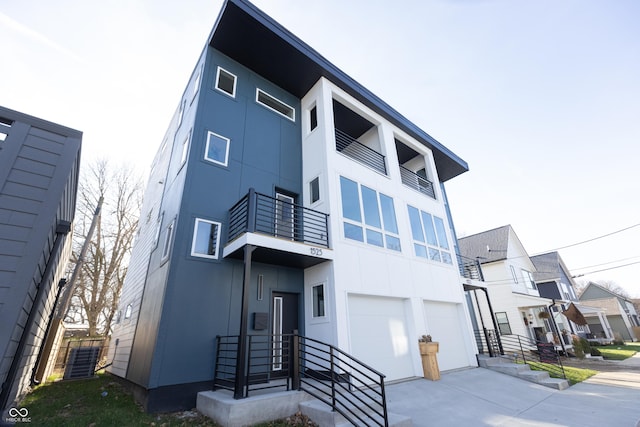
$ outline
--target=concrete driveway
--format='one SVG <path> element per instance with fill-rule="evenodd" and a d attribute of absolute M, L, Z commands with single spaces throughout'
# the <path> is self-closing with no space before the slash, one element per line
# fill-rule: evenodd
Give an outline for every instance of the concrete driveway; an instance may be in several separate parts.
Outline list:
<path fill-rule="evenodd" d="M 559 426 L 592 427 L 640 427 L 640 354 L 624 361 L 628 371 L 601 373 L 562 392 L 482 368 L 474 368 L 453 372 L 443 373 L 440 382 L 421 379 L 387 385 L 388 410 L 393 413 L 410 416 L 414 426 L 448 426 L 452 427 L 475 426 L 491 426 L 510 427 L 525 426 L 548 427 Z"/>

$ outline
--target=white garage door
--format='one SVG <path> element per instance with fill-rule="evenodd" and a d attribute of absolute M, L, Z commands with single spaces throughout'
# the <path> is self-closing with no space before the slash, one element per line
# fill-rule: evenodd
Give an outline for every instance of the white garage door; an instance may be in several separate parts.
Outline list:
<path fill-rule="evenodd" d="M 349 318 L 350 322 L 351 354 L 360 360 L 386 375 L 386 381 L 410 377 L 414 376 L 413 367 L 409 346 L 417 340 L 410 340 L 407 333 L 405 307 L 404 300 L 400 299 L 366 296 L 358 296 L 350 295 L 349 300 Z"/>
<path fill-rule="evenodd" d="M 466 345 L 457 305 L 458 304 L 428 301 L 425 301 L 424 305 L 427 321 L 429 334 L 432 335 L 433 340 L 439 342 L 438 364 L 441 371 L 465 367 L 469 366 Z"/>

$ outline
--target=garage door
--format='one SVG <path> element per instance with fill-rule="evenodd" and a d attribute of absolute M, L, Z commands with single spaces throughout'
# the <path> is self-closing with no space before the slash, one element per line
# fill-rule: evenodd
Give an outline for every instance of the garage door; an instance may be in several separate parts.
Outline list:
<path fill-rule="evenodd" d="M 352 355 L 377 370 L 385 374 L 387 381 L 415 376 L 409 347 L 415 340 L 409 340 L 406 324 L 405 304 L 403 299 L 350 295 L 349 300 L 349 310 L 351 349 Z"/>
<path fill-rule="evenodd" d="M 438 364 L 441 371 L 460 368 L 469 366 L 467 351 L 463 330 L 458 312 L 458 305 L 453 303 L 445 303 L 441 302 L 425 301 L 424 305 L 426 315 L 429 335 L 431 333 L 433 340 L 439 342 Z"/>

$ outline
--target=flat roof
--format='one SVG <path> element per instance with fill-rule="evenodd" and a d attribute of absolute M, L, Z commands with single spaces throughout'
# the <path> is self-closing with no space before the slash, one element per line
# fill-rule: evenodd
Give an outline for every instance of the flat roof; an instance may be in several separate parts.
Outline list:
<path fill-rule="evenodd" d="M 252 4 L 245 0 L 226 0 L 209 37 L 208 42 L 210 46 L 251 69 L 299 98 L 303 97 L 320 78 L 324 77 L 432 150 L 439 178 L 443 182 L 468 171 L 467 163 L 363 86 L 343 72 L 312 48 Z"/>

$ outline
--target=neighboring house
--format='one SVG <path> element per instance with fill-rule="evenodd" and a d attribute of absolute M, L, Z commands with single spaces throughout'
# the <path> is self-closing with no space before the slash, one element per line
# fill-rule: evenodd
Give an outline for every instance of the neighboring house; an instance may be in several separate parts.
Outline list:
<path fill-rule="evenodd" d="M 579 298 L 582 305 L 593 307 L 599 307 L 604 309 L 608 323 L 612 331 L 601 330 L 596 319 L 591 316 L 584 316 L 586 317 L 592 331 L 597 334 L 608 334 L 619 335 L 620 338 L 626 341 L 635 341 L 639 338 L 634 334 L 633 328 L 640 325 L 640 320 L 633 304 L 631 300 L 593 282 L 589 282 L 582 292 Z"/>
<path fill-rule="evenodd" d="M 558 252 L 550 252 L 530 257 L 536 268 L 533 275 L 541 297 L 549 298 L 555 303 L 551 308 L 551 312 L 560 331 L 567 331 L 561 334 L 566 344 L 571 344 L 571 334 L 590 339 L 600 339 L 606 342 L 610 341 L 614 338 L 607 333 L 602 336 L 592 334 L 586 319 L 587 315 L 599 324 L 599 330 L 608 331 L 608 323 L 603 309 L 596 307 L 581 305 L 575 291 L 576 285 L 569 270 L 564 263 Z"/>
<path fill-rule="evenodd" d="M 466 259 L 476 259 L 480 264 L 486 288 L 490 297 L 491 311 L 486 299 L 473 296 L 470 306 L 477 307 L 474 311 L 476 318 L 473 325 L 497 326 L 501 335 L 520 335 L 538 341 L 559 343 L 556 328 L 548 314 L 553 303 L 552 299 L 541 297 L 534 279 L 536 268 L 511 226 L 509 225 L 457 239 L 460 253 Z"/>
<path fill-rule="evenodd" d="M 43 345 L 51 321 L 50 316 L 58 298 L 71 248 L 71 227 L 74 217 L 82 135 L 79 131 L 11 110 L 0 107 L 0 385 L 0 406 L 3 422 L 8 410 L 23 396 L 32 384 L 46 378 L 48 357 L 44 354 Z"/>
<path fill-rule="evenodd" d="M 334 345 L 384 373 L 388 381 L 423 375 L 417 339 L 427 333 L 440 343 L 439 365 L 442 371 L 477 365 L 475 345 L 457 263 L 454 236 L 443 183 L 467 171 L 466 163 L 247 1 L 226 1 L 188 84 L 153 163 L 143 203 L 138 240 L 133 250 L 110 347 L 110 372 L 134 383 L 137 397 L 148 411 L 195 407 L 196 392 L 211 389 L 216 358 L 216 336 L 240 335 L 246 325 L 249 334 L 299 333 Z M 274 342 L 274 355 L 283 350 Z"/>

